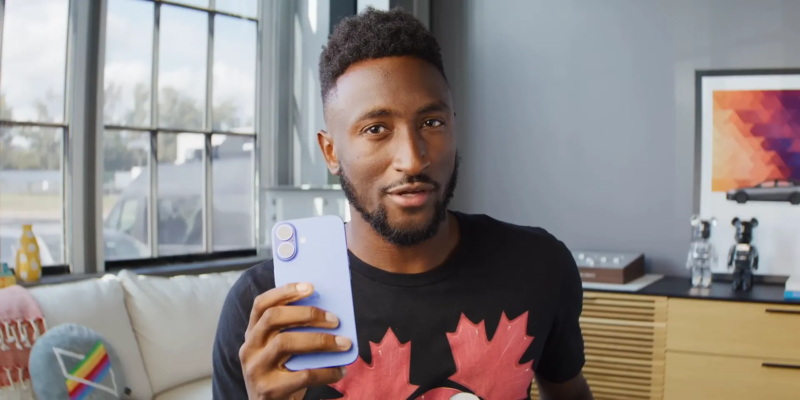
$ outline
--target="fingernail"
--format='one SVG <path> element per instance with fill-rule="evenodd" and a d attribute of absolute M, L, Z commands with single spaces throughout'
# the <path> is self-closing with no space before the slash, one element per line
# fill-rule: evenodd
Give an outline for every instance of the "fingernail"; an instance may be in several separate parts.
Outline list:
<path fill-rule="evenodd" d="M 311 285 L 307 283 L 300 283 L 296 285 L 296 290 L 300 293 L 306 293 L 311 291 Z"/>
<path fill-rule="evenodd" d="M 327 312 L 326 311 L 325 318 L 328 322 L 336 323 L 338 320 L 338 319 L 333 313 Z"/>
<path fill-rule="evenodd" d="M 341 375 L 344 376 L 347 374 L 347 369 L 344 367 L 339 368 L 341 369 Z"/>
<path fill-rule="evenodd" d="M 336 344 L 341 348 L 344 349 L 349 349 L 350 347 L 351 342 L 348 338 L 341 336 L 337 336 L 335 339 Z"/>

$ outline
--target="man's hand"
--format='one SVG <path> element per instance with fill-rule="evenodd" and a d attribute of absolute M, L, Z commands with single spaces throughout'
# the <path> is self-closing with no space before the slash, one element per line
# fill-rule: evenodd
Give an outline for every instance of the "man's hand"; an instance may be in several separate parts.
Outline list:
<path fill-rule="evenodd" d="M 593 398 L 591 391 L 585 379 L 582 374 L 578 374 L 577 376 L 563 383 L 556 383 L 548 382 L 536 377 L 536 381 L 539 391 L 539 396 L 541 400 L 592 400 Z"/>
<path fill-rule="evenodd" d="M 334 328 L 338 326 L 338 318 L 332 314 L 314 307 L 302 306 L 289 306 L 288 304 L 309 296 L 313 293 L 312 285 L 305 283 L 288 285 L 270 290 L 255 298 L 244 342 L 239 352 L 249 400 L 292 400 L 301 398 L 308 387 L 330 384 L 338 381 L 344 376 L 344 368 L 331 368 L 296 371 L 290 371 L 283 365 L 292 355 L 300 353 L 346 351 L 353 345 L 348 338 L 321 333 L 283 331 L 292 327 L 309 327 Z"/>

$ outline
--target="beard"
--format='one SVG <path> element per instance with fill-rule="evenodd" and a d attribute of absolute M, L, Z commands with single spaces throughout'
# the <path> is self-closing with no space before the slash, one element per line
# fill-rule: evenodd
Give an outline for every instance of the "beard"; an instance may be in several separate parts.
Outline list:
<path fill-rule="evenodd" d="M 348 178 L 343 168 L 339 165 L 340 175 L 339 173 L 341 187 L 348 201 L 361 216 L 385 241 L 397 246 L 409 246 L 421 243 L 435 236 L 441 224 L 445 221 L 448 206 L 456 188 L 460 157 L 457 152 L 453 170 L 446 185 L 442 198 L 435 200 L 433 217 L 420 226 L 400 228 L 392 226 L 388 219 L 387 210 L 381 202 L 374 211 L 368 211 L 352 183 Z M 385 194 L 389 188 L 404 184 L 417 183 L 424 183 L 431 184 L 434 188 L 434 192 L 438 192 L 441 185 L 425 174 L 413 176 L 406 176 L 401 180 L 381 189 L 381 194 Z"/>

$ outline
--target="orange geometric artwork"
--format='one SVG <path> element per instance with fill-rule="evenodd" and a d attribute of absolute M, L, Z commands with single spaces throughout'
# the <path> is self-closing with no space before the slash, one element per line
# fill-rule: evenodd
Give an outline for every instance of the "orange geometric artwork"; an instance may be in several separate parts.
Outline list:
<path fill-rule="evenodd" d="M 713 125 L 712 192 L 723 192 L 734 189 L 754 186 L 768 180 L 800 180 L 800 90 L 735 90 L 733 91 L 714 91 L 713 96 Z"/>

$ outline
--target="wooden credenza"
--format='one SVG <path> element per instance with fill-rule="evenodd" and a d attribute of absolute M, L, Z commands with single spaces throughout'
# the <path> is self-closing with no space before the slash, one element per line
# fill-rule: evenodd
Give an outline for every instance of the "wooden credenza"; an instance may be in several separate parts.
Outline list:
<path fill-rule="evenodd" d="M 668 307 L 667 364 L 665 379 L 665 398 L 670 399 L 721 399 L 732 400 L 760 398 L 773 400 L 800 399 L 800 306 L 794 305 L 734 302 L 670 298 Z"/>
<path fill-rule="evenodd" d="M 668 301 L 667 297 L 585 291 L 584 296 L 583 312 L 580 321 L 582 331 L 584 338 L 586 363 L 582 372 L 589 383 L 596 400 L 662 399 L 664 388 L 667 307 Z M 538 399 L 536 384 L 532 384 L 532 399 Z"/>
<path fill-rule="evenodd" d="M 731 400 L 760 398 L 773 400 L 800 399 L 800 305 L 717 300 L 585 291 L 583 313 L 580 320 L 585 342 L 586 363 L 583 372 L 597 400 L 636 400 L 655 399 L 678 400 L 705 400 L 720 399 Z M 532 399 L 539 399 L 535 383 L 532 387 Z"/>

